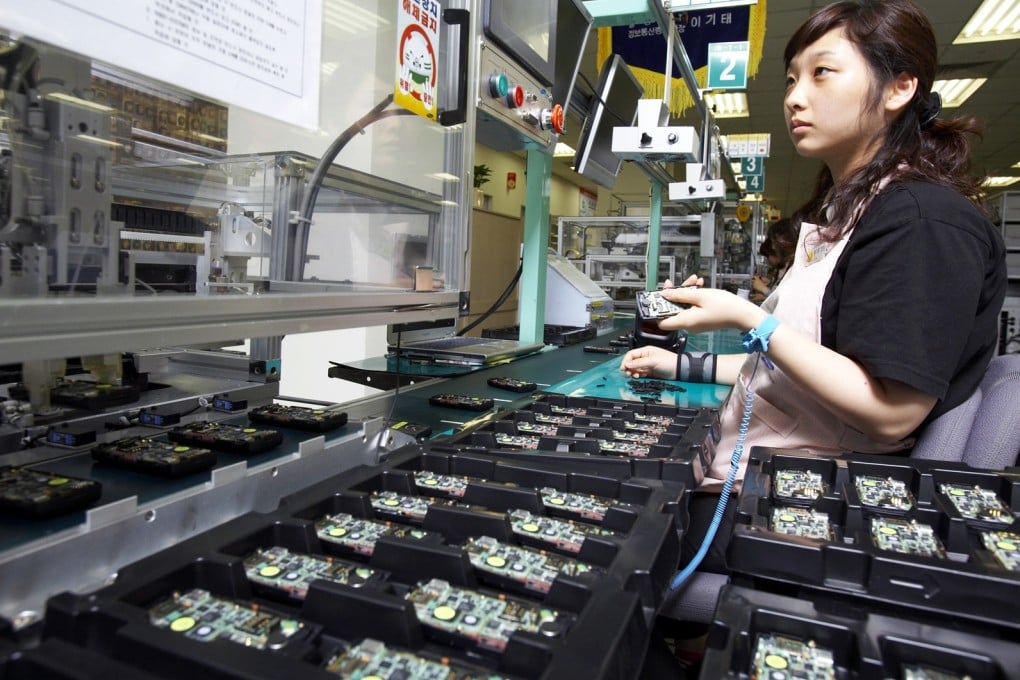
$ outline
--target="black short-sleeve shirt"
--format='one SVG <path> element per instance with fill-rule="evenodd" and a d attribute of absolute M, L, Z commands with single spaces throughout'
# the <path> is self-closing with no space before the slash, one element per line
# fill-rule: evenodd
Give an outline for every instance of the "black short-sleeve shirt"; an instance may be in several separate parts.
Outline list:
<path fill-rule="evenodd" d="M 1000 232 L 969 200 L 950 188 L 924 181 L 892 182 L 869 204 L 840 257 L 823 296 L 821 316 L 821 343 L 859 362 L 874 377 L 898 380 L 939 399 L 926 423 L 966 400 L 977 386 L 996 348 L 998 319 L 1006 290 L 1005 250 Z"/>

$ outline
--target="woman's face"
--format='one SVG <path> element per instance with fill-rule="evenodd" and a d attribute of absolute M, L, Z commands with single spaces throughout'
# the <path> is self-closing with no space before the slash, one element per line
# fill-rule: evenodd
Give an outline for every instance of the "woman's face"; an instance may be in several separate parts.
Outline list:
<path fill-rule="evenodd" d="M 881 144 L 888 123 L 882 107 L 875 109 L 870 106 L 872 74 L 867 62 L 854 44 L 846 38 L 842 29 L 834 29 L 797 53 L 789 65 L 784 103 L 785 118 L 790 136 L 798 152 L 805 157 L 820 159 L 827 164 L 836 182 L 870 159 Z"/>

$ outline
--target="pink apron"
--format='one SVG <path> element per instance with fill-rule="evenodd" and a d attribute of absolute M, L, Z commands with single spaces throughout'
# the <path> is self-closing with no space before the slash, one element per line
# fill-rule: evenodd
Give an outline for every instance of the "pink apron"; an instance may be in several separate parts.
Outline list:
<path fill-rule="evenodd" d="M 743 479 L 748 454 L 752 446 L 802 449 L 817 455 L 837 455 L 846 451 L 885 453 L 910 446 L 909 440 L 890 445 L 876 442 L 842 422 L 777 368 L 769 369 L 762 360 L 755 371 L 756 355 L 749 355 L 741 368 L 739 377 L 720 411 L 722 433 L 718 443 L 711 434 L 706 440 L 710 462 L 698 491 L 719 491 L 728 473 L 738 434 L 737 429 L 743 414 L 748 379 L 753 375 L 753 409 L 737 479 Z M 762 308 L 777 317 L 781 322 L 820 342 L 821 302 L 825 289 L 850 234 L 835 243 L 824 243 L 819 239 L 815 225 L 803 223 L 794 262 L 775 290 L 762 304 Z M 739 490 L 739 481 L 734 490 Z"/>

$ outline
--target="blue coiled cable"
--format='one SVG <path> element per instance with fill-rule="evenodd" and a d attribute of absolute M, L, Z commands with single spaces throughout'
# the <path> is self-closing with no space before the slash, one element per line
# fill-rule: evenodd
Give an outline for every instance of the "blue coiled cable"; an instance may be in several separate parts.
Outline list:
<path fill-rule="evenodd" d="M 735 479 L 743 453 L 745 441 L 748 433 L 753 407 L 754 394 L 750 387 L 758 367 L 757 361 L 748 382 L 741 422 L 739 427 L 737 439 L 731 459 L 729 472 L 722 488 L 713 517 L 699 548 L 689 563 L 672 578 L 670 585 L 670 590 L 676 590 L 689 578 L 701 563 L 714 539 L 722 520 Z M 759 361 L 762 355 L 758 353 Z"/>

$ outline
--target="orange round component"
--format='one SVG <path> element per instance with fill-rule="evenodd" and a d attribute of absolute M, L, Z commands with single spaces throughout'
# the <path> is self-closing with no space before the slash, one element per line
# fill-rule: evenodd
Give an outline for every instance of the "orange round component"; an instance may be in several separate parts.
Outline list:
<path fill-rule="evenodd" d="M 550 122 L 553 131 L 557 134 L 562 134 L 564 131 L 564 108 L 559 104 L 555 104 L 552 109 L 551 113 Z"/>

